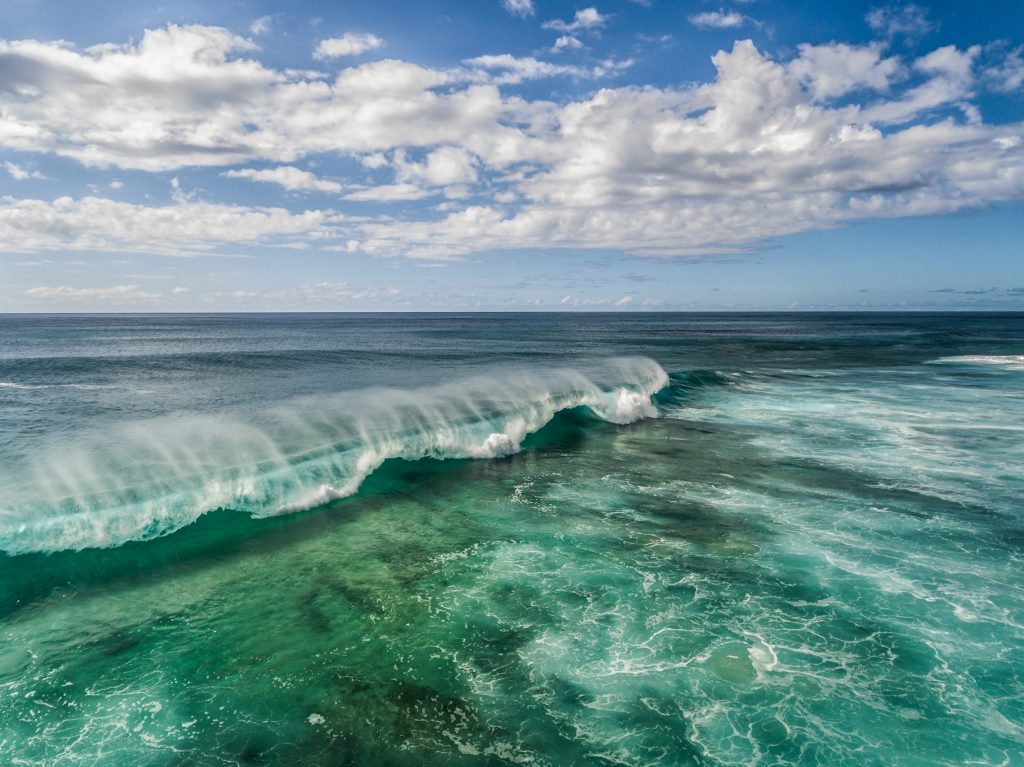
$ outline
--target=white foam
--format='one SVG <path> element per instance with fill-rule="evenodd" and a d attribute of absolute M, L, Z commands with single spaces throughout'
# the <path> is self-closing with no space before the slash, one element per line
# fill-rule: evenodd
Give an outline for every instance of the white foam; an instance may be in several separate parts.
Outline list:
<path fill-rule="evenodd" d="M 944 357 L 934 360 L 931 364 L 963 364 L 996 366 L 1014 370 L 1024 370 L 1024 355 L 963 355 Z"/>
<path fill-rule="evenodd" d="M 656 417 L 656 409 L 648 396 L 642 393 L 623 388 L 618 391 L 614 400 L 614 409 L 609 413 L 605 413 L 608 420 L 620 424 L 628 424 L 644 418 Z"/>
<path fill-rule="evenodd" d="M 479 447 L 471 450 L 470 453 L 471 457 L 486 458 L 502 457 L 511 455 L 520 451 L 520 444 L 510 435 L 503 432 L 496 432 L 489 435 Z"/>

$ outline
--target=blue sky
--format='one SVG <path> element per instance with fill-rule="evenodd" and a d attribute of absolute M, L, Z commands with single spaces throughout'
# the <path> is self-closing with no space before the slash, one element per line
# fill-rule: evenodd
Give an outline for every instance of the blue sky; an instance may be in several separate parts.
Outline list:
<path fill-rule="evenodd" d="M 0 311 L 76 311 L 834 309 L 1024 309 L 1024 5 L 1014 1 L 889 4 L 837 2 L 610 0 L 593 4 L 518 0 L 401 3 L 269 2 L 72 3 L 8 0 L 0 32 Z"/>

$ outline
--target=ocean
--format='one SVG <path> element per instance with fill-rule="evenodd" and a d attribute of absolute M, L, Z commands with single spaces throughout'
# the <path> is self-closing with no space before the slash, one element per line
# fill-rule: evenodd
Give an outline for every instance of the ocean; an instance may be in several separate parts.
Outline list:
<path fill-rule="evenodd" d="M 633 314 L 4 315 L 0 324 L 0 764 L 16 765 L 1024 765 L 1024 314 Z"/>

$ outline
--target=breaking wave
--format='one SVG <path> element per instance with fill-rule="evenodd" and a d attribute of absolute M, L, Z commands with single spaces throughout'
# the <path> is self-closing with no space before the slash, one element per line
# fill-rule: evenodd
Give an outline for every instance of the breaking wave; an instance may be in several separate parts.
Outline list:
<path fill-rule="evenodd" d="M 620 425 L 658 415 L 652 397 L 670 382 L 663 368 L 648 358 L 607 360 L 598 376 L 567 369 L 483 377 L 417 390 L 369 389 L 292 400 L 245 416 L 184 414 L 122 424 L 104 432 L 81 436 L 25 458 L 23 465 L 1 467 L 0 549 L 11 554 L 102 547 L 161 536 L 190 524 L 207 511 L 226 507 L 261 517 L 304 509 L 355 493 L 366 478 L 387 459 L 497 458 L 518 452 L 525 437 L 541 428 L 561 411 L 584 407 L 603 420 Z"/>
<path fill-rule="evenodd" d="M 1024 370 L 1024 355 L 963 355 L 944 357 L 934 360 L 931 364 L 958 364 L 985 365 L 995 366 L 1013 370 Z"/>

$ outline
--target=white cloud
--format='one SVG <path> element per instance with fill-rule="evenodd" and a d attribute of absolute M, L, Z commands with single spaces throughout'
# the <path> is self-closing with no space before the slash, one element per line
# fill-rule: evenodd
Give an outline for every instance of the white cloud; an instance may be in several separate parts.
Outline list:
<path fill-rule="evenodd" d="M 418 200 L 431 195 L 431 193 L 414 184 L 408 183 L 399 183 L 395 184 L 376 186 L 354 192 L 346 195 L 345 199 L 355 201 L 387 202 Z"/>
<path fill-rule="evenodd" d="M 997 90 L 1007 92 L 1019 90 L 1024 82 L 1024 45 L 1013 50 L 1003 58 L 1002 62 L 987 69 L 985 73 L 986 77 L 994 83 Z"/>
<path fill-rule="evenodd" d="M 915 63 L 916 69 L 929 74 L 945 74 L 962 81 L 971 80 L 974 61 L 980 52 L 980 46 L 974 46 L 964 51 L 960 51 L 953 45 L 947 45 L 932 52 L 918 59 Z"/>
<path fill-rule="evenodd" d="M 24 295 L 32 299 L 54 301 L 67 301 L 100 300 L 113 303 L 129 303 L 150 302 L 161 298 L 161 294 L 144 291 L 139 285 L 116 285 L 111 287 L 97 288 L 80 288 L 64 286 L 50 287 L 36 287 L 25 290 Z"/>
<path fill-rule="evenodd" d="M 191 202 L 196 196 L 195 192 L 187 192 L 182 187 L 178 177 L 171 178 L 169 183 L 171 188 L 171 198 L 176 202 L 180 204 L 185 204 Z"/>
<path fill-rule="evenodd" d="M 606 60 L 591 67 L 558 64 L 541 60 L 531 57 L 516 57 L 509 54 L 481 56 L 464 60 L 465 64 L 472 68 L 470 77 L 481 82 L 491 82 L 499 85 L 516 84 L 528 80 L 562 76 L 566 76 L 584 79 L 598 79 L 629 68 L 634 64 L 632 59 L 622 61 Z"/>
<path fill-rule="evenodd" d="M 699 13 L 689 16 L 690 23 L 701 28 L 714 28 L 718 29 L 735 28 L 743 25 L 746 21 L 746 17 L 735 11 L 721 11 L 705 12 Z"/>
<path fill-rule="evenodd" d="M 636 297 L 632 295 L 627 295 L 617 299 L 609 298 L 576 297 L 567 295 L 560 298 L 556 303 L 562 306 L 585 307 L 616 307 L 621 308 L 637 303 Z M 644 299 L 638 303 L 644 306 L 651 307 L 660 305 L 664 303 L 661 299 Z"/>
<path fill-rule="evenodd" d="M 888 37 L 904 36 L 910 38 L 921 37 L 936 28 L 929 19 L 927 9 L 913 4 L 907 4 L 902 6 L 892 5 L 872 9 L 865 18 L 872 30 Z"/>
<path fill-rule="evenodd" d="M 908 99 L 827 108 L 816 104 L 817 92 L 836 92 L 840 85 L 816 84 L 765 57 L 748 40 L 713 58 L 719 74 L 715 82 L 690 90 L 605 89 L 588 99 L 561 107 L 545 140 L 527 146 L 538 166 L 534 173 L 509 178 L 523 203 L 511 210 L 478 203 L 434 221 L 390 221 L 363 225 L 364 249 L 427 258 L 453 257 L 481 250 L 556 246 L 613 248 L 652 256 L 734 252 L 777 235 L 837 226 L 859 219 L 945 213 L 998 199 L 1018 199 L 1024 196 L 1024 145 L 1021 126 L 958 125 L 947 119 L 882 134 L 865 115 L 906 116 L 942 103 L 955 106 L 963 97 L 963 83 L 950 85 L 950 73 L 965 71 L 951 51 L 936 55 L 921 65 L 939 80 L 924 92 L 911 88 Z M 868 66 L 869 81 L 877 74 Z"/>
<path fill-rule="evenodd" d="M 904 63 L 880 45 L 804 45 L 790 61 L 775 61 L 744 40 L 713 56 L 717 74 L 711 82 L 675 87 L 604 87 L 567 104 L 507 95 L 500 86 L 537 76 L 605 77 L 628 65 L 625 61 L 580 68 L 506 55 L 473 58 L 454 70 L 439 70 L 392 59 L 343 68 L 332 80 L 274 70 L 249 57 L 252 44 L 218 28 L 173 27 L 148 32 L 137 46 L 102 46 L 85 51 L 32 41 L 0 43 L 0 62 L 10 83 L 0 94 L 0 146 L 65 155 L 83 163 L 162 171 L 197 165 L 275 164 L 270 169 L 237 168 L 229 174 L 287 185 L 343 184 L 348 200 L 384 204 L 446 195 L 445 208 L 409 204 L 401 215 L 348 219 L 329 209 L 303 212 L 201 202 L 177 185 L 172 206 L 133 205 L 94 197 L 50 201 L 0 198 L 0 250 L 113 250 L 189 254 L 218 252 L 247 245 L 318 248 L 443 260 L 485 250 L 560 247 L 616 249 L 644 255 L 687 255 L 743 251 L 768 238 L 871 218 L 942 213 L 1024 196 L 1024 129 L 1020 123 L 985 126 L 971 101 L 979 83 L 1001 82 L 992 75 L 976 76 L 981 49 L 941 48 Z M 318 153 L 349 155 L 363 164 L 353 179 L 325 181 L 290 164 Z M 376 179 L 390 169 L 395 175 L 380 186 L 366 185 L 366 171 Z"/>
<path fill-rule="evenodd" d="M 854 46 L 842 43 L 831 43 L 816 46 L 805 44 L 798 46 L 800 56 L 789 64 L 789 71 L 799 80 L 810 87 L 816 99 L 820 100 L 842 96 L 861 87 L 885 92 L 901 70 L 900 61 L 895 57 L 883 58 L 881 45 Z"/>
<path fill-rule="evenodd" d="M 250 59 L 233 58 L 230 54 L 251 49 L 251 44 L 217 27 L 173 27 L 148 31 L 137 46 L 100 46 L 81 53 L 61 45 L 30 41 L 0 42 L 0 68 L 9 62 L 7 87 L 0 95 L 0 146 L 33 151 L 52 151 L 89 165 L 161 170 L 190 166 L 238 164 L 255 158 L 289 164 L 310 153 L 332 151 L 369 152 L 400 146 L 423 146 L 464 141 L 475 132 L 491 130 L 505 109 L 497 89 L 482 83 L 439 93 L 437 87 L 458 82 L 458 75 L 391 59 L 342 70 L 332 84 L 300 73 L 278 72 Z"/>
<path fill-rule="evenodd" d="M 51 201 L 6 198 L 0 198 L 0 250 L 25 252 L 81 250 L 90 251 L 145 252 L 167 255 L 193 255 L 212 252 L 220 246 L 280 243 L 294 237 L 314 237 L 325 234 L 327 224 L 335 224 L 343 219 L 331 211 L 311 211 L 295 214 L 281 208 L 258 208 L 187 201 L 159 207 L 127 203 L 93 197 L 79 198 L 64 197 Z"/>
<path fill-rule="evenodd" d="M 477 159 L 470 153 L 461 148 L 448 146 L 430 152 L 423 163 L 408 162 L 403 151 L 396 153 L 395 163 L 399 180 L 404 181 L 413 181 L 434 186 L 443 186 L 474 183 L 478 180 L 478 172 Z"/>
<path fill-rule="evenodd" d="M 359 158 L 360 162 L 365 168 L 373 170 L 385 167 L 388 163 L 386 155 L 382 152 L 375 152 L 363 156 Z"/>
<path fill-rule="evenodd" d="M 880 123 L 904 123 L 920 117 L 922 113 L 958 102 L 970 96 L 974 85 L 973 64 L 980 52 L 980 46 L 974 46 L 963 52 L 951 45 L 935 50 L 914 62 L 914 69 L 931 77 L 927 81 L 907 91 L 901 98 L 867 107 L 863 111 L 864 120 Z"/>
<path fill-rule="evenodd" d="M 582 42 L 577 38 L 570 35 L 563 35 L 557 38 L 551 49 L 554 52 L 559 52 L 563 50 L 574 49 L 579 49 L 584 47 Z"/>
<path fill-rule="evenodd" d="M 325 59 L 359 55 L 365 52 L 377 49 L 384 45 L 384 41 L 375 35 L 367 33 L 360 34 L 356 33 L 346 33 L 340 37 L 322 40 L 317 46 L 313 56 L 318 59 Z"/>
<path fill-rule="evenodd" d="M 250 290 L 242 289 L 208 292 L 197 297 L 208 303 L 248 305 L 265 303 L 269 305 L 293 305 L 297 307 L 315 304 L 362 302 L 392 299 L 400 295 L 400 291 L 394 287 L 356 288 L 345 282 L 321 282 L 264 290 Z M 179 299 L 191 293 L 188 288 L 177 286 L 164 293 L 148 291 L 135 284 L 123 284 L 106 287 L 41 286 L 23 290 L 22 295 L 31 300 L 58 303 L 89 304 L 94 306 L 113 305 L 149 305 L 162 300 Z"/>
<path fill-rule="evenodd" d="M 368 288 L 358 289 L 351 287 L 347 282 L 321 282 L 313 284 L 294 287 L 268 293 L 268 297 L 279 298 L 291 297 L 305 301 L 345 301 L 371 299 L 397 296 L 400 290 L 390 287 L 376 289 Z"/>
<path fill-rule="evenodd" d="M 399 295 L 400 291 L 394 287 L 372 288 L 355 288 L 344 282 L 322 282 L 318 283 L 286 287 L 272 290 L 240 290 L 210 293 L 205 299 L 220 302 L 226 299 L 237 302 L 254 303 L 267 302 L 274 305 L 290 304 L 300 306 L 311 304 L 360 301 L 370 301 L 393 298 Z"/>
<path fill-rule="evenodd" d="M 502 0 L 503 7 L 512 15 L 523 17 L 531 16 L 535 14 L 535 9 L 533 0 Z"/>
<path fill-rule="evenodd" d="M 249 28 L 250 33 L 255 36 L 259 36 L 267 34 L 271 29 L 273 21 L 273 15 L 265 15 L 258 18 L 252 22 Z"/>
<path fill-rule="evenodd" d="M 290 191 L 300 190 L 305 191 L 340 192 L 344 189 L 342 184 L 320 178 L 310 172 L 302 170 L 293 166 L 280 166 L 275 168 L 265 169 L 245 169 L 231 170 L 221 173 L 224 177 L 246 179 L 257 182 L 272 183 L 278 184 Z"/>
<path fill-rule="evenodd" d="M 576 11 L 572 22 L 567 22 L 560 20 L 552 20 L 542 23 L 543 28 L 569 34 L 577 32 L 597 29 L 604 26 L 608 23 L 610 16 L 601 14 L 594 6 Z"/>
<path fill-rule="evenodd" d="M 252 49 L 251 43 L 217 27 L 172 27 L 147 31 L 138 46 L 101 45 L 80 53 L 62 44 L 31 41 L 0 42 L 0 63 L 21 62 L 7 77 L 8 93 L 23 95 L 4 99 L 5 120 L 0 121 L 0 144 L 15 149 L 58 152 L 88 164 L 154 168 L 175 167 L 192 162 L 202 164 L 213 152 L 217 163 L 232 155 L 237 162 L 247 156 L 245 137 L 213 115 L 216 103 L 227 106 L 245 101 L 282 80 L 282 76 L 250 60 L 227 60 L 230 53 Z M 173 163 L 164 162 L 161 156 L 175 143 Z M 233 143 L 237 149 L 221 149 Z"/>
<path fill-rule="evenodd" d="M 20 181 L 32 179 L 37 180 L 47 179 L 40 171 L 28 170 L 10 161 L 5 161 L 4 166 L 8 173 L 15 181 Z"/>

